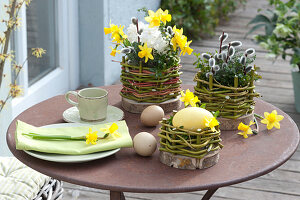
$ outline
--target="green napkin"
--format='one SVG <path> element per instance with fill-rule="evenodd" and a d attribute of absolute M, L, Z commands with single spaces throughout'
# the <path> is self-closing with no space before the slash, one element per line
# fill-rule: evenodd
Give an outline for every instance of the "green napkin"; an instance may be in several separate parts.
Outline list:
<path fill-rule="evenodd" d="M 92 128 L 92 131 L 98 131 L 98 136 L 102 136 L 105 134 L 100 131 L 100 128 L 106 128 L 110 126 L 113 122 L 104 124 L 92 125 L 86 125 L 78 127 L 47 128 L 41 128 L 30 125 L 21 121 L 17 121 L 16 128 L 15 136 L 16 144 L 16 149 L 21 150 L 32 150 L 41 152 L 63 154 L 71 154 L 75 155 L 86 154 L 97 152 L 110 150 L 115 149 L 122 147 L 132 147 L 132 140 L 130 135 L 128 129 L 127 125 L 125 121 L 119 121 L 115 122 L 118 126 L 118 132 L 122 137 L 116 138 L 109 136 L 107 138 L 98 140 L 97 144 L 93 145 L 88 143 L 87 145 L 85 141 L 63 140 L 41 140 L 33 139 L 29 136 L 21 135 L 24 133 L 34 133 L 48 135 L 57 135 L 80 136 L 85 136 L 89 132 L 89 128 Z"/>

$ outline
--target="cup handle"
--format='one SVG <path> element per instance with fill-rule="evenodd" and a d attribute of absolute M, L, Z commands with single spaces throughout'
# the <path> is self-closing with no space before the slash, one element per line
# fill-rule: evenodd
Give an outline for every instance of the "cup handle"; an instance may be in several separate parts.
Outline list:
<path fill-rule="evenodd" d="M 66 98 L 67 102 L 75 106 L 78 106 L 78 103 L 73 101 L 69 98 L 69 94 L 70 96 L 71 94 L 77 97 L 78 93 L 77 95 L 77 92 L 73 91 L 68 91 L 65 95 L 65 100 Z"/>

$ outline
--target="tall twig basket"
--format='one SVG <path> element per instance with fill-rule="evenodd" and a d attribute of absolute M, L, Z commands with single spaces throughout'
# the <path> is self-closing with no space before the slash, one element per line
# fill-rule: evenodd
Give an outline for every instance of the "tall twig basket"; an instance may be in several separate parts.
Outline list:
<path fill-rule="evenodd" d="M 130 112 L 137 113 L 142 112 L 144 108 L 150 105 L 159 105 L 166 111 L 164 112 L 169 112 L 180 107 L 179 92 L 180 94 L 180 86 L 182 82 L 180 79 L 180 73 L 179 71 L 181 67 L 180 65 L 171 67 L 167 69 L 162 71 L 160 76 L 157 76 L 155 72 L 151 71 L 150 67 L 143 67 L 142 62 L 137 66 L 129 65 L 124 56 L 121 63 L 122 67 L 121 76 L 121 83 L 124 85 L 120 93 L 122 97 L 122 105 L 124 109 Z"/>
<path fill-rule="evenodd" d="M 199 73 L 196 74 L 194 80 L 198 84 L 194 87 L 195 91 L 195 95 L 197 95 L 202 104 L 206 104 L 206 109 L 213 112 L 220 111 L 219 115 L 220 127 L 221 130 L 237 130 L 238 125 L 241 121 L 245 124 L 249 124 L 250 120 L 254 119 L 253 113 L 255 105 L 254 97 L 260 97 L 259 93 L 255 92 L 254 79 L 254 75 L 255 71 L 252 69 L 250 83 L 244 87 L 238 87 L 238 78 L 236 75 L 234 78 L 234 87 L 225 86 L 217 82 L 213 77 L 213 75 L 209 75 L 209 81 L 206 81 L 199 78 Z"/>

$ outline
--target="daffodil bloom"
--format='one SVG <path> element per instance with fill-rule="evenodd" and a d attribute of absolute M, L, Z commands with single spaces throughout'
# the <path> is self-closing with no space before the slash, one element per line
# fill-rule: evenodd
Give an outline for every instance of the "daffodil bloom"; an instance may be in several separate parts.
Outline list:
<path fill-rule="evenodd" d="M 240 130 L 243 132 L 238 132 L 238 134 L 243 136 L 244 138 L 248 138 L 248 135 L 254 134 L 253 133 L 250 127 L 251 125 L 256 124 L 252 121 L 250 121 L 249 125 L 245 125 L 245 124 L 241 122 L 238 127 L 238 130 Z"/>
<path fill-rule="evenodd" d="M 116 53 L 120 53 L 122 51 L 115 49 L 117 48 L 112 48 L 110 45 L 111 50 L 112 50 L 110 54 L 110 55 L 115 57 Z"/>
<path fill-rule="evenodd" d="M 182 29 L 177 29 L 175 25 L 173 28 L 174 35 L 172 39 L 171 38 L 171 42 L 173 46 L 174 51 L 176 51 L 178 45 L 182 50 L 183 50 L 187 43 L 187 37 L 183 35 L 183 29 L 181 28 Z"/>
<path fill-rule="evenodd" d="M 219 125 L 219 123 L 217 119 L 215 117 L 209 118 L 205 116 L 204 120 L 205 122 L 205 126 L 210 128 L 212 131 L 216 131 L 215 127 Z"/>
<path fill-rule="evenodd" d="M 159 16 L 161 21 L 165 24 L 167 23 L 165 22 L 170 22 L 172 18 L 171 16 L 172 15 L 168 13 L 168 10 L 163 11 L 160 7 L 157 11 L 157 13 Z"/>
<path fill-rule="evenodd" d="M 91 128 L 89 128 L 89 132 L 90 133 L 86 134 L 86 144 L 92 143 L 90 144 L 96 144 L 98 139 L 98 136 L 97 135 L 98 131 L 94 131 L 94 133 Z"/>
<path fill-rule="evenodd" d="M 46 52 L 47 51 L 42 48 L 32 48 L 32 55 L 36 57 L 37 58 L 43 57 L 41 56 L 46 53 Z"/>
<path fill-rule="evenodd" d="M 262 118 L 261 123 L 266 124 L 267 124 L 267 129 L 269 130 L 273 128 L 274 127 L 278 129 L 280 129 L 280 125 L 279 121 L 281 121 L 284 117 L 281 115 L 277 115 L 277 111 L 275 110 L 273 110 L 272 113 L 264 112 L 264 115 L 265 119 L 263 119 Z"/>
<path fill-rule="evenodd" d="M 121 134 L 117 132 L 118 128 L 118 125 L 115 123 L 114 123 L 110 126 L 106 126 L 106 128 L 99 129 L 103 132 L 106 133 L 107 133 L 111 135 L 116 138 L 121 137 Z"/>
<path fill-rule="evenodd" d="M 193 51 L 193 49 L 189 47 L 189 46 L 192 41 L 192 40 L 188 42 L 187 41 L 186 45 L 182 51 L 181 50 L 180 57 L 182 54 L 185 55 L 185 53 L 188 53 L 190 56 Z"/>
<path fill-rule="evenodd" d="M 181 96 L 183 96 L 179 99 L 183 102 L 184 102 L 185 107 L 187 107 L 189 105 L 193 106 L 191 107 L 196 107 L 196 103 L 199 102 L 200 102 L 200 101 L 196 95 L 195 97 L 192 91 L 191 93 L 189 89 L 187 89 L 185 95 L 183 91 L 179 91 L 181 92 Z"/>
<path fill-rule="evenodd" d="M 144 43 L 144 46 L 139 45 L 139 47 L 141 51 L 137 53 L 139 54 L 137 55 L 141 58 L 144 58 L 145 56 L 145 63 L 147 63 L 148 59 L 154 60 L 152 59 L 154 59 L 152 53 L 151 55 L 152 49 L 153 48 L 148 48 L 147 45 L 147 43 Z"/>
<path fill-rule="evenodd" d="M 15 84 L 10 84 L 10 90 L 9 92 L 10 96 L 14 98 L 22 95 L 23 93 L 23 92 L 20 86 L 19 86 Z"/>
<path fill-rule="evenodd" d="M 124 38 L 126 38 L 128 37 L 124 34 L 123 29 L 125 27 L 120 25 L 119 28 L 117 25 L 113 24 L 110 23 L 110 27 L 108 28 L 105 27 L 104 30 L 105 34 L 110 34 L 110 33 L 112 34 L 111 37 L 113 39 L 113 43 L 115 41 L 118 43 L 122 42 Z"/>
<path fill-rule="evenodd" d="M 156 27 L 154 26 L 159 26 L 160 24 L 160 13 L 158 12 L 153 13 L 155 12 L 151 10 L 148 10 L 148 12 L 149 16 L 145 17 L 145 21 L 149 22 L 149 28 Z"/>

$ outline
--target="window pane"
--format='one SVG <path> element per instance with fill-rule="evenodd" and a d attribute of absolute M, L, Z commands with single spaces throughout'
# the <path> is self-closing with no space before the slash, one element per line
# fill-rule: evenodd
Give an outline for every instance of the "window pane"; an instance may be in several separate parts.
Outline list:
<path fill-rule="evenodd" d="M 57 64 L 55 51 L 56 47 L 55 20 L 55 9 L 54 0 L 36 0 L 32 1 L 26 12 L 27 30 L 27 44 L 29 60 L 28 61 L 28 73 L 29 85 L 30 85 L 37 81 L 56 68 Z M 46 54 L 44 54 L 42 58 L 37 58 L 30 56 L 32 52 L 31 48 L 42 48 L 46 50 Z"/>

